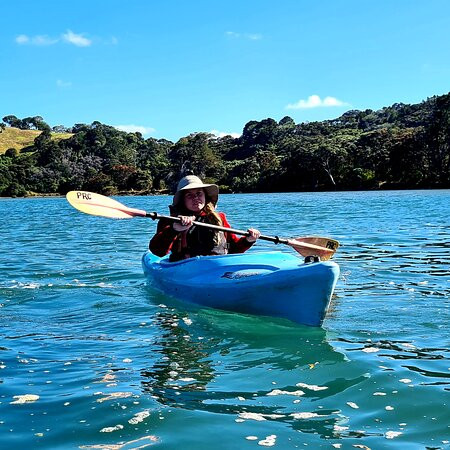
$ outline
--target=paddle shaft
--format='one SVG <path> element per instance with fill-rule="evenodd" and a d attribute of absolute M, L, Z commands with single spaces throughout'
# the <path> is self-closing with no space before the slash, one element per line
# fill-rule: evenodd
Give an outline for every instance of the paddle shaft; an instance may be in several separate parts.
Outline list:
<path fill-rule="evenodd" d="M 143 210 L 128 207 L 113 199 L 102 195 L 85 191 L 70 191 L 66 196 L 70 204 L 77 209 L 87 214 L 89 214 L 118 219 L 125 219 L 135 217 L 147 217 L 154 220 L 165 219 L 172 222 L 180 222 L 183 220 L 179 217 L 160 215 L 155 212 L 149 213 Z M 331 258 L 336 251 L 339 245 L 337 241 L 331 239 L 318 237 L 304 237 L 296 239 L 283 239 L 283 238 L 261 235 L 260 239 L 278 244 L 283 244 L 288 245 L 303 256 L 315 255 L 320 257 L 324 260 Z M 194 221 L 193 224 L 198 226 L 245 236 L 249 236 L 248 231 L 244 231 L 201 222 Z"/>
<path fill-rule="evenodd" d="M 239 235 L 247 236 L 250 234 L 246 231 L 230 228 L 220 226 L 196 221 L 193 221 L 193 225 L 207 228 L 225 232 L 230 232 Z M 146 217 L 148 217 L 154 220 L 166 219 L 175 222 L 181 222 L 181 218 L 177 217 L 163 215 L 157 214 L 155 211 L 150 213 L 146 213 Z M 288 239 L 279 238 L 278 236 L 272 237 L 273 236 L 260 235 L 259 239 L 272 242 L 278 244 L 289 244 Z"/>

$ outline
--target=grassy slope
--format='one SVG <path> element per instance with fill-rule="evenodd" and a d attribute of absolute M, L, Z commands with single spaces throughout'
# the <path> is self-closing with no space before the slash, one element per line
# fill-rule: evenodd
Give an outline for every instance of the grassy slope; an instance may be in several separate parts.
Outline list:
<path fill-rule="evenodd" d="M 41 132 L 37 130 L 21 130 L 17 128 L 7 127 L 0 134 L 0 154 L 4 154 L 6 150 L 10 148 L 14 148 L 19 151 L 23 148 L 29 146 L 33 144 L 34 140 Z M 69 133 L 52 133 L 52 138 L 57 141 L 70 138 L 73 135 Z"/>

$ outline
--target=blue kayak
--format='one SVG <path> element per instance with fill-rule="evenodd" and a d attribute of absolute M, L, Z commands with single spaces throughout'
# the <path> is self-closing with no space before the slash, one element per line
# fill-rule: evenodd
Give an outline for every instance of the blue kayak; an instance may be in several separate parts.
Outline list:
<path fill-rule="evenodd" d="M 293 254 L 276 251 L 269 252 L 252 252 L 215 256 L 196 257 L 176 262 L 169 262 L 167 257 L 160 258 L 147 251 L 143 256 L 142 263 L 144 272 L 152 286 L 177 299 L 208 307 L 248 314 L 285 318 L 300 324 L 315 326 L 321 325 L 327 311 L 339 274 L 339 266 L 331 261 L 305 263 Z"/>

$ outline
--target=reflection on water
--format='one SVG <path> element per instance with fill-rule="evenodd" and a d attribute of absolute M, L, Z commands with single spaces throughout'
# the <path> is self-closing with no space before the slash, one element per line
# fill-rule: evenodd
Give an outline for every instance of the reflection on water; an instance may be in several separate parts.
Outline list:
<path fill-rule="evenodd" d="M 215 376 L 207 353 L 203 347 L 207 344 L 192 343 L 192 337 L 180 323 L 180 316 L 166 312 L 156 314 L 154 324 L 159 326 L 161 331 L 156 341 L 152 345 L 152 351 L 159 355 L 156 359 L 153 354 L 154 363 L 151 369 L 145 369 L 141 371 L 144 378 L 143 384 L 145 390 L 153 393 L 163 405 L 176 405 L 176 395 L 180 395 L 180 392 L 194 390 L 205 390 L 206 386 Z"/>
<path fill-rule="evenodd" d="M 324 408 L 318 402 L 355 387 L 368 377 L 364 374 L 351 377 L 336 376 L 335 366 L 343 363 L 347 366 L 353 364 L 340 352 L 335 350 L 328 341 L 326 331 L 247 316 L 206 310 L 200 311 L 193 327 L 191 320 L 175 310 L 165 309 L 155 316 L 154 324 L 162 329 L 152 348 L 159 356 L 152 355 L 153 365 L 141 371 L 143 389 L 164 406 L 234 416 L 235 420 L 273 421 L 286 424 L 298 431 L 319 434 L 324 437 L 335 436 L 335 425 L 342 422 L 342 414 L 333 408 Z M 310 384 L 313 377 L 315 381 L 321 371 L 322 385 Z"/>
<path fill-rule="evenodd" d="M 185 312 L 178 308 L 168 308 L 162 304 L 152 323 L 160 329 L 152 346 L 152 363 L 141 370 L 143 392 L 148 394 L 164 407 L 229 416 L 236 423 L 270 423 L 302 433 L 327 439 L 363 439 L 367 442 L 375 438 L 391 439 L 402 435 L 407 428 L 409 390 L 414 389 L 417 411 L 426 410 L 426 389 L 448 390 L 448 349 L 441 347 L 418 347 L 406 340 L 349 339 L 333 335 L 324 330 L 294 325 L 287 322 L 205 309 Z M 368 408 L 373 409 L 371 425 L 360 426 L 361 413 Z M 442 370 L 429 370 L 423 365 L 429 362 L 436 369 L 436 361 L 443 361 Z M 382 381 L 386 377 L 395 377 L 393 387 Z M 438 415 L 443 421 L 448 412 L 442 411 Z M 425 424 L 429 417 L 426 413 L 422 420 Z M 415 364 L 405 364 L 410 359 Z"/>

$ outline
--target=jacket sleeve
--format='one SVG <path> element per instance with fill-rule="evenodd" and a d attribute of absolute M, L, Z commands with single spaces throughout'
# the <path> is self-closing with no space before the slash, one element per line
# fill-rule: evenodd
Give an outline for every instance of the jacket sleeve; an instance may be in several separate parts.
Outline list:
<path fill-rule="evenodd" d="M 235 234 L 230 232 L 226 232 L 226 239 L 229 246 L 229 254 L 236 253 L 243 253 L 249 249 L 254 243 L 247 240 L 245 235 L 240 238 L 238 238 Z M 219 214 L 222 220 L 223 226 L 227 228 L 231 228 L 231 227 L 226 218 L 225 214 L 221 212 Z"/>
<path fill-rule="evenodd" d="M 149 243 L 149 248 L 152 253 L 156 255 L 161 257 L 167 254 L 171 251 L 173 243 L 176 239 L 178 232 L 173 229 L 172 222 L 167 220 L 162 219 L 158 222 L 156 234 L 152 237 Z"/>

